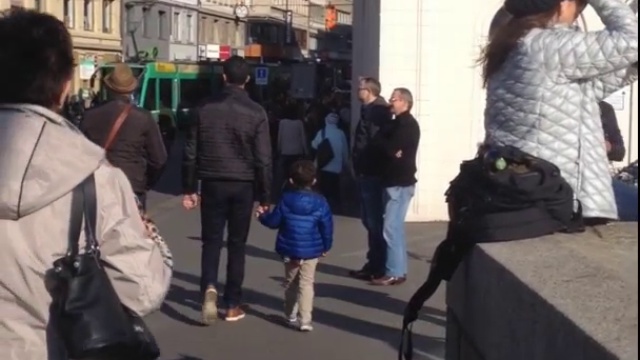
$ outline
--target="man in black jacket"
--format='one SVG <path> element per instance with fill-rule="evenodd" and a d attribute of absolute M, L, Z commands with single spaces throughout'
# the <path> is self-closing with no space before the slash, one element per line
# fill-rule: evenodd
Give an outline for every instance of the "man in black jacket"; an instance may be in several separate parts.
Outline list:
<path fill-rule="evenodd" d="M 224 230 L 228 225 L 227 249 L 228 261 L 224 294 L 227 321 L 241 320 L 246 313 L 240 308 L 245 267 L 245 248 L 253 213 L 254 191 L 257 190 L 257 197 L 262 207 L 267 207 L 270 201 L 272 159 L 268 118 L 263 108 L 250 99 L 244 88 L 250 77 L 250 67 L 242 57 L 233 56 L 223 63 L 223 74 L 226 85 L 221 93 L 208 100 L 196 110 L 194 123 L 187 135 L 182 169 L 184 190 L 183 205 L 188 210 L 198 205 L 197 182 L 201 179 L 201 239 L 203 244 L 201 258 L 201 290 L 203 294 L 202 314 L 204 324 L 211 324 L 217 317 L 217 293 L 218 273 Z"/>
<path fill-rule="evenodd" d="M 362 103 L 361 116 L 356 128 L 352 154 L 354 170 L 359 190 L 361 210 L 361 220 L 368 234 L 368 244 L 367 263 L 359 270 L 350 271 L 351 276 L 359 279 L 368 280 L 384 275 L 384 266 L 386 259 L 385 251 L 386 247 L 382 233 L 382 225 L 384 208 L 382 200 L 383 189 L 381 181 L 380 155 L 375 147 L 371 146 L 371 141 L 381 127 L 391 120 L 391 115 L 388 104 L 380 95 L 381 86 L 378 80 L 369 77 L 361 79 L 358 90 L 358 96 Z"/>
<path fill-rule="evenodd" d="M 131 95 L 139 84 L 128 64 L 121 63 L 116 65 L 111 73 L 106 76 L 104 83 L 109 95 L 109 101 L 85 111 L 83 119 L 80 124 L 81 129 L 88 139 L 101 146 L 108 147 L 106 151 L 109 162 L 123 171 L 127 176 L 136 195 L 144 208 L 146 204 L 146 196 L 147 190 L 154 186 L 162 173 L 167 160 L 167 153 L 157 124 L 149 111 L 138 107 L 131 103 Z M 119 129 L 114 127 L 116 121 L 122 114 L 125 118 Z M 111 144 L 106 144 L 111 135 Z"/>
<path fill-rule="evenodd" d="M 601 101 L 599 104 L 601 114 L 601 118 L 603 127 L 608 158 L 611 161 L 623 161 L 626 153 L 624 141 L 620 130 L 615 111 L 612 105 L 605 101 Z"/>
<path fill-rule="evenodd" d="M 386 259 L 384 276 L 372 280 L 372 285 L 396 285 L 405 282 L 408 268 L 406 238 L 404 224 L 410 202 L 415 192 L 417 166 L 416 161 L 420 137 L 420 126 L 410 112 L 413 104 L 413 98 L 411 92 L 405 88 L 396 88 L 390 99 L 392 112 L 395 116 L 394 120 L 380 130 L 373 140 L 373 144 L 381 153 L 380 163 L 383 170 L 381 178 L 384 189 L 384 211 L 383 234 L 386 245 Z"/>

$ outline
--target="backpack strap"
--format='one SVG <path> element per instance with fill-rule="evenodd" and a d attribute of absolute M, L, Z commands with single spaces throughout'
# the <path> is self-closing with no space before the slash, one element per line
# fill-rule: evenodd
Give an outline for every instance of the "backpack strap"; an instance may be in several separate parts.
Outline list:
<path fill-rule="evenodd" d="M 446 239 L 439 244 L 434 253 L 429 274 L 425 282 L 418 288 L 409 301 L 405 309 L 403 319 L 401 341 L 398 354 L 398 360 L 413 360 L 412 325 L 414 321 L 418 319 L 418 314 L 424 305 L 434 294 L 443 280 L 450 280 L 453 274 L 458 266 L 474 246 L 470 243 L 459 243 L 451 239 Z"/>
<path fill-rule="evenodd" d="M 583 209 L 581 201 L 576 199 L 577 206 L 576 210 L 573 214 L 571 219 L 565 228 L 564 233 L 581 233 L 586 230 L 585 225 L 583 214 Z"/>

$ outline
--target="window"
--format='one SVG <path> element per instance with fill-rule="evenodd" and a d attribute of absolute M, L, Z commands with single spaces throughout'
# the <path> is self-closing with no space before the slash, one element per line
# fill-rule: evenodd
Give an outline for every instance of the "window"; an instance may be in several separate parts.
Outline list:
<path fill-rule="evenodd" d="M 235 32 L 235 41 L 234 46 L 241 47 L 245 46 L 245 27 L 243 26 L 236 25 Z"/>
<path fill-rule="evenodd" d="M 142 24 L 143 36 L 147 38 L 150 37 L 150 12 L 149 8 L 143 8 L 142 11 Z"/>
<path fill-rule="evenodd" d="M 143 107 L 148 110 L 152 111 L 157 110 L 156 97 L 156 92 L 157 80 L 148 78 L 147 82 L 147 86 L 144 101 Z"/>
<path fill-rule="evenodd" d="M 223 44 L 230 44 L 229 39 L 229 27 L 231 23 L 227 21 L 220 23 L 220 43 Z"/>
<path fill-rule="evenodd" d="M 69 28 L 74 28 L 75 23 L 74 10 L 74 0 L 64 0 L 63 5 L 63 18 L 65 25 Z"/>
<path fill-rule="evenodd" d="M 172 100 L 172 87 L 173 80 L 167 79 L 158 79 L 159 85 L 159 109 L 163 109 L 172 108 L 173 103 Z"/>
<path fill-rule="evenodd" d="M 190 13 L 186 16 L 185 33 L 183 39 L 190 43 L 191 43 L 195 42 L 192 36 L 194 35 L 193 26 L 193 17 Z"/>
<path fill-rule="evenodd" d="M 219 44 L 220 42 L 220 29 L 221 23 L 220 21 L 216 19 L 213 24 L 211 36 L 211 39 L 213 44 Z"/>
<path fill-rule="evenodd" d="M 113 0 L 103 0 L 103 11 L 102 16 L 103 32 L 106 33 L 111 33 L 113 30 L 113 26 L 112 22 L 113 16 Z"/>
<path fill-rule="evenodd" d="M 89 31 L 94 29 L 94 17 L 93 0 L 84 0 L 83 3 L 83 20 L 84 30 L 88 30 Z"/>
<path fill-rule="evenodd" d="M 307 49 L 307 32 L 303 30 L 293 28 L 295 43 L 302 49 Z"/>
<path fill-rule="evenodd" d="M 172 40 L 176 42 L 180 40 L 181 28 L 181 16 L 180 12 L 175 12 L 173 13 L 172 24 L 172 32 L 171 36 Z"/>
<path fill-rule="evenodd" d="M 135 28 L 134 15 L 135 14 L 133 5 L 127 4 L 125 7 L 125 15 L 124 19 L 127 33 L 133 33 L 135 32 Z"/>
<path fill-rule="evenodd" d="M 164 39 L 168 38 L 169 32 L 167 20 L 167 15 L 165 11 L 158 11 L 158 36 L 160 39 Z"/>
<path fill-rule="evenodd" d="M 206 16 L 204 16 L 200 18 L 199 22 L 199 26 L 200 30 L 198 34 L 198 42 L 201 44 L 208 44 L 209 20 Z"/>

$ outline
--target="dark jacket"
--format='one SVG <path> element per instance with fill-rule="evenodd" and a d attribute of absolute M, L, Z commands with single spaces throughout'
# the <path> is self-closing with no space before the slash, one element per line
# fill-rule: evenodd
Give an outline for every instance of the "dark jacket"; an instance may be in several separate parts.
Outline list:
<path fill-rule="evenodd" d="M 235 86 L 227 86 L 224 90 L 207 101 L 194 112 L 195 120 L 187 133 L 182 170 L 184 192 L 193 194 L 197 189 L 197 180 L 234 181 L 243 181 L 256 182 L 256 188 L 259 201 L 263 204 L 269 203 L 272 171 L 272 153 L 268 118 L 263 108 L 251 99 L 243 89 Z"/>
<path fill-rule="evenodd" d="M 323 196 L 308 190 L 289 190 L 283 194 L 280 201 L 271 212 L 262 215 L 259 219 L 262 224 L 272 229 L 277 229 L 276 252 L 281 256 L 296 259 L 314 259 L 331 250 L 333 239 L 333 222 L 331 210 L 327 201 Z"/>
<path fill-rule="evenodd" d="M 416 160 L 420 137 L 420 128 L 418 122 L 408 111 L 399 115 L 385 126 L 381 128 L 373 139 L 372 143 L 378 150 L 382 157 L 378 163 L 382 171 L 381 177 L 384 187 L 405 186 L 409 186 L 414 185 L 417 181 L 415 175 L 417 171 Z"/>
<path fill-rule="evenodd" d="M 362 106 L 360 119 L 355 132 L 352 156 L 355 173 L 359 176 L 381 176 L 381 170 L 378 162 L 380 157 L 375 148 L 371 147 L 371 141 L 376 134 L 380 127 L 387 123 L 391 120 L 391 115 L 389 107 L 387 103 L 383 98 L 379 97 L 373 103 Z"/>
<path fill-rule="evenodd" d="M 599 104 L 603 129 L 604 130 L 605 140 L 611 144 L 611 150 L 607 153 L 609 161 L 623 161 L 626 153 L 624 141 L 620 130 L 615 111 L 612 105 L 602 100 Z"/>
<path fill-rule="evenodd" d="M 167 153 L 158 126 L 149 111 L 134 106 L 122 125 L 111 147 L 107 152 L 107 157 L 111 164 L 121 169 L 127 176 L 135 193 L 144 193 L 157 182 L 167 161 Z M 115 100 L 111 100 L 96 107 L 86 110 L 81 125 L 81 129 L 88 139 L 103 147 L 116 120 L 129 102 L 128 98 L 122 97 Z"/>

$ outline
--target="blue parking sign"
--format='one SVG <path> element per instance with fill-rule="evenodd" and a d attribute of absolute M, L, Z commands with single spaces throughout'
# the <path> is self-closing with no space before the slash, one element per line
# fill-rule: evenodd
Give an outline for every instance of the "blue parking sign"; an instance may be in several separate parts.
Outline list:
<path fill-rule="evenodd" d="M 268 85 L 269 69 L 266 67 L 256 67 L 254 76 L 255 78 L 255 84 L 258 85 Z"/>

